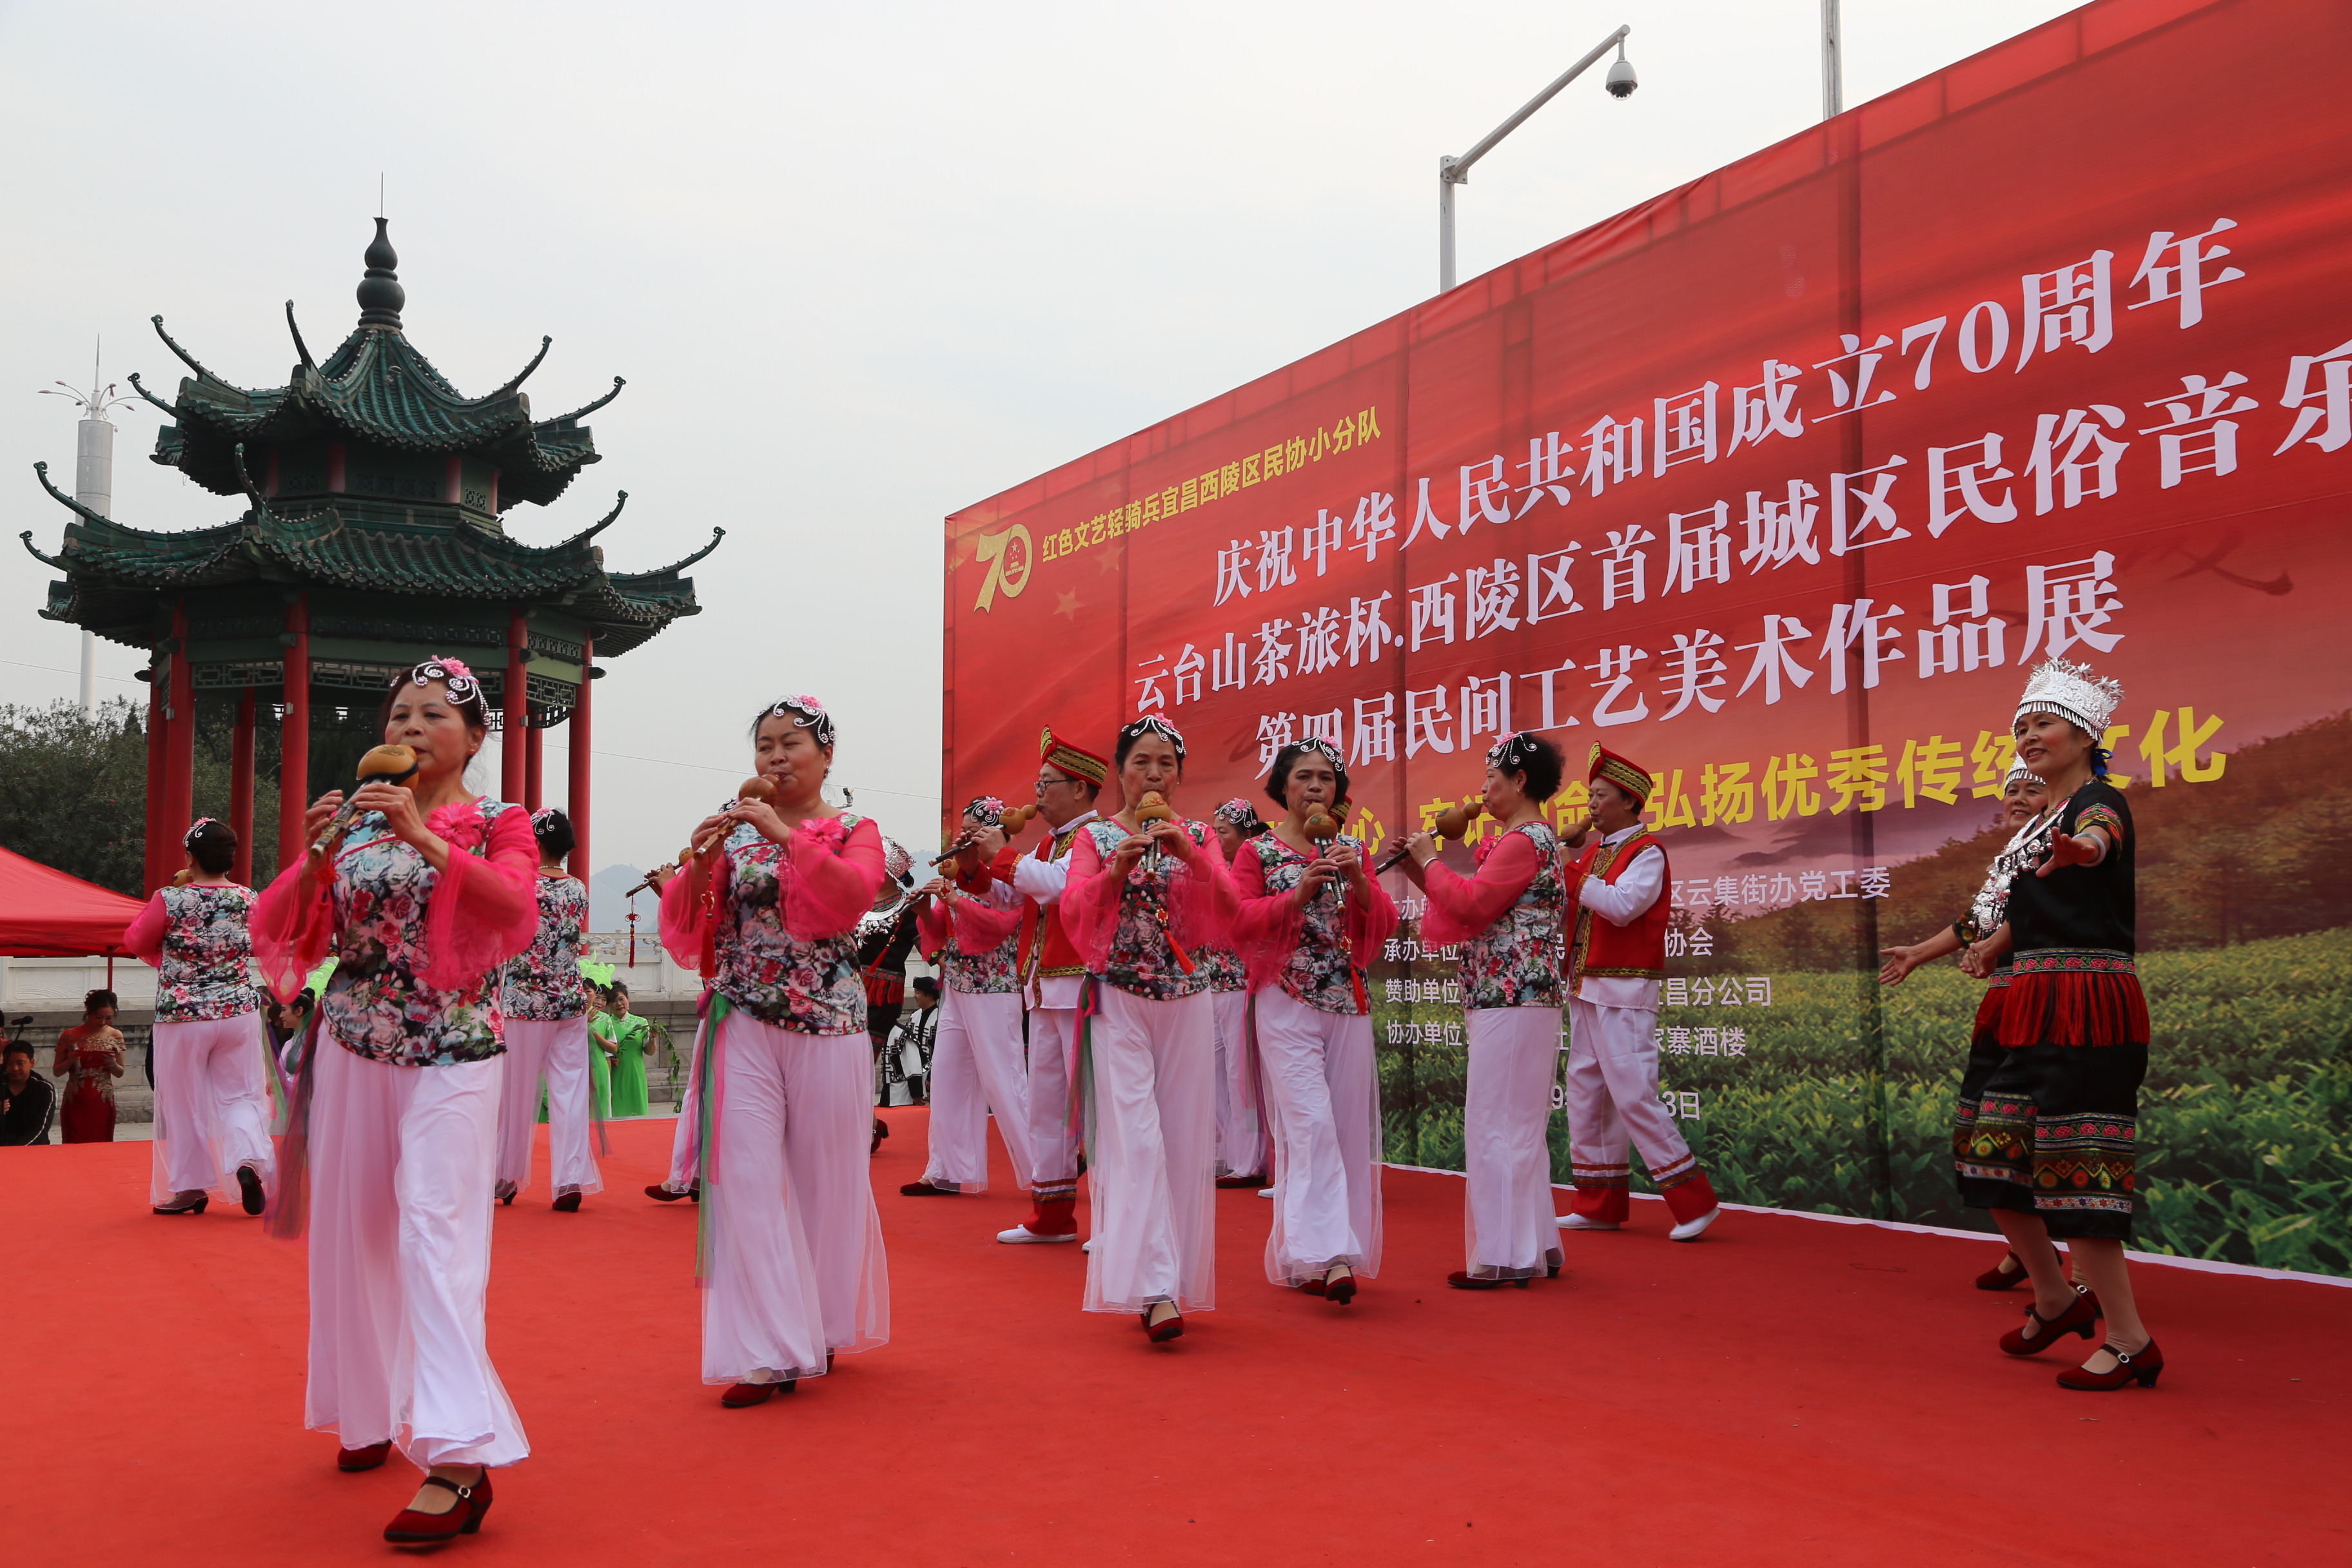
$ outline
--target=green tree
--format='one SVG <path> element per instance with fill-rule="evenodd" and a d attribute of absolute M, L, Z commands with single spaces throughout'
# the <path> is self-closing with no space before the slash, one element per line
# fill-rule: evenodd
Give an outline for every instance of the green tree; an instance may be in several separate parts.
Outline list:
<path fill-rule="evenodd" d="M 146 733 L 142 706 L 120 698 L 104 703 L 93 716 L 68 700 L 43 706 L 0 705 L 0 846 L 100 886 L 137 897 L 142 890 L 146 797 Z M 196 815 L 228 818 L 232 715 L 200 705 L 194 750 L 194 796 Z M 254 882 L 263 885 L 275 871 L 278 795 L 275 779 L 266 774 L 255 782 Z"/>

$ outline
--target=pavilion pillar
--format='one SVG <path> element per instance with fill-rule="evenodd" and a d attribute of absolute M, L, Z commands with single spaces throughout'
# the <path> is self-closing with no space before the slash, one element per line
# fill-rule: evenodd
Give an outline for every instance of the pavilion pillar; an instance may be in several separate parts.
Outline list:
<path fill-rule="evenodd" d="M 525 779 L 523 803 L 530 811 L 538 812 L 543 804 L 543 730 L 535 724 L 526 729 Z"/>
<path fill-rule="evenodd" d="M 165 819 L 163 825 L 166 838 L 164 879 L 179 870 L 177 848 L 193 819 L 193 764 L 196 729 L 192 664 L 188 656 L 188 634 L 184 601 L 174 604 L 172 622 L 173 648 L 170 668 L 168 750 L 166 761 Z"/>
<path fill-rule="evenodd" d="M 527 671 L 525 661 L 528 625 L 524 611 L 519 606 L 511 612 L 509 631 L 501 738 L 501 798 L 511 803 L 523 803 L 527 792 L 526 765 L 528 715 Z"/>
<path fill-rule="evenodd" d="M 142 891 L 151 892 L 169 879 L 170 871 L 161 868 L 162 825 L 164 803 L 164 766 L 167 749 L 165 729 L 167 656 L 158 655 L 152 659 L 149 674 L 150 698 L 146 729 L 146 795 Z"/>
<path fill-rule="evenodd" d="M 306 849 L 304 820 L 310 798 L 308 770 L 310 744 L 310 649 L 306 596 L 299 592 L 289 595 L 283 644 L 283 698 L 285 711 L 280 729 L 279 870 L 302 865 Z"/>
<path fill-rule="evenodd" d="M 248 886 L 253 885 L 256 702 L 251 687 L 246 688 L 240 696 L 233 735 L 230 777 L 229 825 L 237 840 L 230 876 L 235 882 Z"/>
<path fill-rule="evenodd" d="M 591 700 L 593 650 L 593 637 L 584 638 L 581 658 L 582 672 L 569 721 L 568 812 L 575 841 L 569 865 L 573 875 L 585 885 L 593 869 L 590 855 L 591 833 Z"/>

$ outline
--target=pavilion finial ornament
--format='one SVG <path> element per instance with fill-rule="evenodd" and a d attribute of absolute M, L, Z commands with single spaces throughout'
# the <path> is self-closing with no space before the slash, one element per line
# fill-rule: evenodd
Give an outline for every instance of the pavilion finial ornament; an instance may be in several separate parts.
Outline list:
<path fill-rule="evenodd" d="M 2067 721 L 2091 736 L 2095 743 L 2101 741 L 2125 695 L 2121 682 L 2114 678 L 2096 679 L 2088 665 L 2054 657 L 2033 669 L 2015 713 L 2020 717 L 2034 712 L 2047 712 Z"/>
<path fill-rule="evenodd" d="M 396 278 L 397 255 L 388 237 L 386 218 L 375 217 L 376 234 L 362 257 L 368 266 L 355 294 L 362 310 L 359 325 L 403 329 L 402 312 L 405 300 L 404 289 Z"/>

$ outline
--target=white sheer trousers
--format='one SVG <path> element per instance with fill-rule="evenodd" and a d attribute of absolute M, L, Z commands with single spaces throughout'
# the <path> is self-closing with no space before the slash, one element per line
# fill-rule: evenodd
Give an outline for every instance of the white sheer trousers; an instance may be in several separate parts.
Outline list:
<path fill-rule="evenodd" d="M 1365 1279 L 1377 1276 L 1382 1246 L 1379 1090 L 1370 1017 L 1334 1014 L 1312 1008 L 1276 987 L 1256 994 L 1256 1041 L 1275 1150 L 1275 1216 L 1265 1258 L 1270 1282 L 1293 1285 L 1323 1276 L 1333 1264 L 1344 1262 Z"/>
<path fill-rule="evenodd" d="M 1217 1175 L 1266 1173 L 1271 1152 L 1271 1137 L 1256 1098 L 1246 1039 L 1249 996 L 1246 992 L 1213 992 L 1212 997 L 1216 1058 L 1216 1172 Z"/>
<path fill-rule="evenodd" d="M 488 1352 L 485 1306 L 490 1262 L 493 1171 L 503 1069 L 499 1059 L 413 1068 L 358 1058 L 328 1036 L 317 1047 L 310 1134 L 311 1193 L 309 1228 L 310 1315 L 306 1426 L 335 1433 L 346 1448 L 394 1440 L 415 1465 L 512 1465 L 528 1456 L 529 1442 Z"/>
<path fill-rule="evenodd" d="M 923 1179 L 937 1187 L 969 1193 L 984 1192 L 987 1184 L 987 1130 L 992 1110 L 1012 1165 L 1016 1186 L 1026 1188 L 1034 1184 L 1026 1070 L 1024 1059 L 1022 997 L 1017 994 L 966 994 L 949 988 L 942 1000 L 929 1080 L 929 1160 Z"/>
<path fill-rule="evenodd" d="M 275 1166 L 269 1128 L 272 1106 L 265 1085 L 263 1054 L 268 1047 L 257 1012 L 246 1012 L 224 1019 L 154 1024 L 152 1033 L 155 1098 L 154 1142 L 151 1155 L 151 1198 L 155 1205 L 168 1202 L 177 1192 L 234 1192 L 234 1171 L 250 1164 L 267 1183 Z"/>
<path fill-rule="evenodd" d="M 1035 1008 L 1028 1013 L 1030 1037 L 1025 1092 L 1033 1183 L 1074 1184 L 1078 1177 L 1079 1142 L 1071 1125 L 1071 1088 L 1074 1055 L 1072 1043 L 1077 1015 L 1076 1008 Z"/>
<path fill-rule="evenodd" d="M 1465 1215 L 1467 1270 L 1473 1277 L 1515 1279 L 1541 1275 L 1559 1254 L 1547 1133 L 1560 1045 L 1561 1008 L 1529 1006 L 1469 1010 L 1466 1015 L 1467 1060 L 1465 1115 Z"/>
<path fill-rule="evenodd" d="M 513 1183 L 519 1192 L 528 1188 L 541 1079 L 544 1078 L 547 1092 L 551 1182 L 557 1192 L 599 1193 L 604 1189 L 592 1148 L 593 1109 L 588 1020 L 585 1015 L 562 1020 L 505 1019 L 505 1085 L 498 1148 L 498 1180 Z"/>
<path fill-rule="evenodd" d="M 1093 1185 L 1093 1250 L 1088 1256 L 1085 1310 L 1142 1312 L 1157 1300 L 1173 1300 L 1181 1311 L 1206 1311 L 1214 1307 L 1214 1027 L 1209 994 L 1158 1002 L 1097 984 L 1098 1010 L 1089 1027 L 1093 1104 L 1090 1122 L 1089 1172 Z"/>
<path fill-rule="evenodd" d="M 705 1066 L 718 1100 L 711 1176 L 704 1187 L 705 1223 L 711 1227 L 710 1277 L 704 1296 L 703 1378 L 706 1383 L 770 1382 L 823 1374 L 828 1351 L 853 1352 L 877 1347 L 888 1339 L 888 1289 L 883 1239 L 869 1178 L 873 1058 L 867 1034 L 821 1036 L 785 1030 L 730 1007 L 706 1049 Z"/>

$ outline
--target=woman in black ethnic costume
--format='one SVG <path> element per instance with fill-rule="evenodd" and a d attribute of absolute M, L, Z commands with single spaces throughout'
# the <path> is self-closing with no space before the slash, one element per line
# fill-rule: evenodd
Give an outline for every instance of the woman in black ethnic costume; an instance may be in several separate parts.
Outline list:
<path fill-rule="evenodd" d="M 2088 668 L 2055 658 L 2033 670 L 2013 725 L 2020 760 L 2047 784 L 2056 806 L 2020 836 L 2046 837 L 2047 851 L 2011 878 L 2002 926 L 1983 944 L 1991 953 L 2008 952 L 2011 977 L 2000 1006 L 1998 1040 L 2005 1053 L 1973 1101 L 1961 1100 L 1954 1139 L 1963 1202 L 1990 1211 L 2030 1278 L 2035 1297 L 2021 1326 L 2001 1338 L 2001 1349 L 2013 1356 L 2035 1354 L 2071 1333 L 2089 1339 L 2104 1317 L 2105 1342 L 2085 1364 L 2059 1373 L 2061 1386 L 2099 1392 L 2155 1384 L 2164 1362 L 2136 1310 L 2124 1251 L 2135 1206 L 2137 1095 L 2148 1061 L 2149 1017 L 2135 969 L 2135 846 L 2129 805 L 2105 777 L 2106 754 L 2098 742 L 2123 694 L 2119 682 L 2094 679 Z M 2090 1289 L 2078 1291 L 2061 1271 L 2051 1238 L 2065 1238 Z"/>
<path fill-rule="evenodd" d="M 2010 835 L 1964 916 L 1917 943 L 1884 949 L 1880 983 L 1898 985 L 1914 971 L 1940 958 L 1959 952 L 1961 972 L 1990 982 L 1977 1009 L 1958 1099 L 1973 1113 L 1985 1084 L 2007 1054 L 1999 1038 L 2001 1013 L 2011 974 L 2007 952 L 1991 955 L 1990 939 L 2001 928 L 2010 885 L 2017 870 L 2038 865 L 2047 850 L 2048 829 L 2055 822 L 2047 784 L 2013 757 L 2003 781 L 2000 826 Z M 1976 1289 L 1991 1291 L 2011 1289 L 2028 1281 L 2027 1271 L 2013 1252 L 2005 1252 L 1997 1263 L 1976 1277 Z"/>

